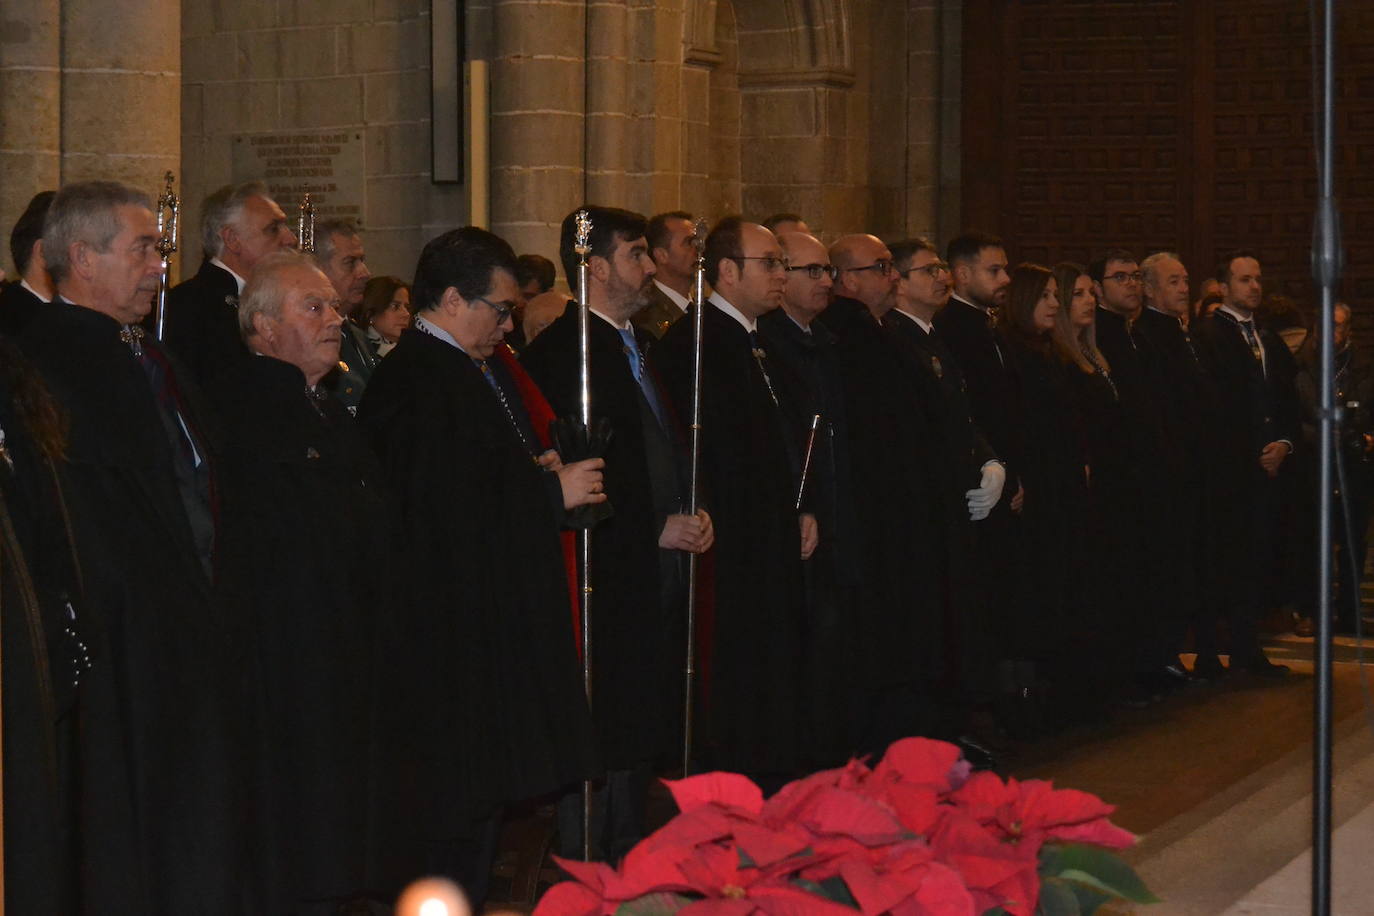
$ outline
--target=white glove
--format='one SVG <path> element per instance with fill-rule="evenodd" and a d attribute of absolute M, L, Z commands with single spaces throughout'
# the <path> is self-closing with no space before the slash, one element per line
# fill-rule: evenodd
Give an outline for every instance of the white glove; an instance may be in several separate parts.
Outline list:
<path fill-rule="evenodd" d="M 1004 466 L 998 461 L 989 461 L 981 468 L 982 474 L 979 487 L 966 492 L 965 496 L 967 500 L 971 520 L 976 521 L 986 519 L 999 500 L 1005 483 L 1006 473 Z"/>

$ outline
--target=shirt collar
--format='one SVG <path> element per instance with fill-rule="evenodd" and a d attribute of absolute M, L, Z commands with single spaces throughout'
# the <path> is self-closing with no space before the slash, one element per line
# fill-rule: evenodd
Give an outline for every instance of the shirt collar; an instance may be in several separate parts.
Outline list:
<path fill-rule="evenodd" d="M 929 322 L 917 316 L 899 309 L 893 309 L 892 311 L 914 322 L 928 334 L 932 332 L 932 324 Z"/>
<path fill-rule="evenodd" d="M 27 280 L 21 278 L 20 285 L 41 301 L 46 304 L 51 302 L 51 300 L 44 297 L 40 294 L 29 284 Z"/>
<path fill-rule="evenodd" d="M 658 289 L 685 313 L 689 306 L 689 300 L 673 289 L 654 279 L 653 282 Z"/>
<path fill-rule="evenodd" d="M 209 260 L 211 264 L 229 273 L 236 282 L 238 295 L 241 295 L 246 285 L 246 280 L 240 276 L 217 257 L 213 257 Z"/>
<path fill-rule="evenodd" d="M 608 316 L 602 312 L 594 308 L 589 308 L 590 312 L 608 323 L 612 327 L 618 331 L 623 330 L 632 330 L 632 326 L 631 321 L 627 320 L 620 324 L 618 324 Z"/>
<path fill-rule="evenodd" d="M 421 314 L 414 317 L 413 326 L 416 330 L 442 340 L 462 352 L 467 353 L 451 334 L 442 328 L 426 320 Z"/>
<path fill-rule="evenodd" d="M 965 304 L 985 314 L 989 311 L 987 309 L 980 305 L 962 297 L 956 293 L 951 293 L 951 299 Z"/>
<path fill-rule="evenodd" d="M 1218 310 L 1225 313 L 1230 316 L 1236 321 L 1242 323 L 1253 323 L 1253 315 L 1248 316 L 1244 316 L 1236 310 L 1226 304 L 1222 304 Z"/>
<path fill-rule="evenodd" d="M 757 331 L 757 323 L 755 319 L 748 318 L 740 312 L 718 292 L 713 292 L 708 301 L 740 324 L 746 331 L 751 333 Z"/>

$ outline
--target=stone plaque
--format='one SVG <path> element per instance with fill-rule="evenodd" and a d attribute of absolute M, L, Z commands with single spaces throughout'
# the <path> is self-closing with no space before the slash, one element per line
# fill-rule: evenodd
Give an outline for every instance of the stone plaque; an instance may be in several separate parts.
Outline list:
<path fill-rule="evenodd" d="M 289 130 L 233 136 L 233 174 L 235 183 L 258 178 L 266 182 L 272 196 L 286 213 L 294 229 L 297 208 L 304 194 L 309 192 L 318 220 L 342 217 L 353 218 L 361 227 L 366 225 L 363 135 L 359 129 L 334 129 L 330 130 Z"/>

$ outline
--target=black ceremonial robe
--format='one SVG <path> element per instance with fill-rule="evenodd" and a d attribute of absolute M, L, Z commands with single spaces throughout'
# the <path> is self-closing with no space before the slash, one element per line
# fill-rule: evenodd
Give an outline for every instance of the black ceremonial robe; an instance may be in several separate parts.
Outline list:
<path fill-rule="evenodd" d="M 18 353 L 8 341 L 0 341 L 0 514 L 0 633 L 3 637 L 3 696 L 5 904 L 10 912 L 65 914 L 75 912 L 77 880 L 70 827 L 71 784 L 70 732 L 76 693 L 72 685 L 75 670 L 62 633 L 69 624 L 65 610 L 67 599 L 78 600 L 53 467 L 31 442 L 15 397 L 15 387 L 31 384 L 33 370 L 17 364 Z"/>
<path fill-rule="evenodd" d="M 798 517 L 795 509 L 797 422 L 787 399 L 793 392 L 778 361 L 763 357 L 779 403 L 775 405 L 744 326 L 712 304 L 704 316 L 701 481 L 711 497 L 710 509 L 715 529 L 713 630 L 702 648 L 709 666 L 705 700 L 707 736 L 714 765 L 767 774 L 789 773 L 798 765 L 803 744 L 803 722 L 801 644 L 804 607 Z M 681 417 L 691 415 L 693 319 L 691 315 L 671 326 L 653 352 Z M 771 340 L 760 331 L 761 348 L 766 352 Z"/>
<path fill-rule="evenodd" d="M 379 812 L 395 830 L 384 837 L 383 881 L 412 879 L 426 868 L 424 845 L 465 833 L 504 803 L 562 789 L 593 772 L 592 727 L 584 699 L 560 536 L 561 508 L 551 497 L 558 485 L 534 461 L 531 447 L 516 433 L 495 394 L 469 356 L 448 342 L 409 328 L 369 382 L 358 416 L 395 490 L 407 563 L 397 586 L 397 609 L 378 641 L 385 660 L 379 667 L 381 764 Z"/>
<path fill-rule="evenodd" d="M 203 388 L 209 390 L 212 380 L 249 355 L 240 333 L 238 317 L 238 287 L 233 275 L 206 258 L 195 275 L 170 290 L 167 295 L 164 339 Z"/>
<path fill-rule="evenodd" d="M 591 314 L 589 328 L 593 415 L 610 420 L 613 434 L 606 456 L 605 490 L 615 514 L 597 525 L 593 538 L 593 714 L 598 726 L 604 764 L 610 769 L 625 769 L 671 751 L 676 740 L 678 711 L 673 701 L 683 659 L 674 615 L 662 607 L 658 537 L 665 519 L 655 506 L 653 476 L 681 477 L 684 453 L 670 416 L 667 431 L 658 423 L 631 372 L 620 333 L 602 318 Z M 578 416 L 580 408 L 580 370 L 577 305 L 571 303 L 562 316 L 537 337 L 522 354 L 521 363 L 545 394 L 557 416 Z M 650 338 L 642 332 L 636 342 L 642 349 Z M 666 406 L 669 397 L 659 386 L 659 401 Z"/>
<path fill-rule="evenodd" d="M 807 611 L 804 634 L 809 765 L 838 766 L 859 749 L 862 736 L 856 733 L 856 707 L 863 699 L 855 694 L 854 672 L 857 662 L 851 613 L 860 592 L 860 544 L 855 510 L 843 381 L 835 336 L 818 320 L 805 331 L 781 308 L 759 318 L 771 341 L 770 357 L 785 364 L 800 384 L 797 394 L 805 434 L 809 436 L 811 417 L 821 414 L 809 475 L 807 505 L 816 515 L 821 536 L 817 549 L 807 564 Z"/>
<path fill-rule="evenodd" d="M 386 613 L 400 570 L 389 558 L 392 539 L 377 463 L 344 407 L 326 396 L 317 404 L 306 395 L 304 376 L 295 366 L 266 356 L 245 359 L 221 378 L 212 394 L 224 424 L 226 447 L 221 461 L 222 523 L 218 565 L 224 614 L 243 630 L 245 650 L 238 684 L 251 739 L 243 749 L 248 775 L 256 912 L 312 912 L 333 913 L 338 900 L 364 888 L 373 683 L 374 620 Z"/>
<path fill-rule="evenodd" d="M 942 672 L 944 651 L 940 590 L 944 569 L 939 536 L 942 477 L 926 404 L 918 390 L 912 368 L 894 339 L 859 301 L 839 296 L 818 319 L 836 336 L 844 392 L 857 517 L 862 547 L 863 595 L 854 610 L 860 676 L 870 693 L 870 743 L 876 745 L 911 734 L 925 733 L 936 725 L 929 689 Z"/>
<path fill-rule="evenodd" d="M 40 298 L 23 286 L 21 282 L 16 281 L 0 288 L 0 333 L 16 339 L 41 310 L 45 304 Z"/>
<path fill-rule="evenodd" d="M 226 686 L 234 641 L 210 606 L 210 583 L 203 564 L 204 549 L 189 520 L 187 486 L 180 486 L 168 419 L 155 400 L 148 378 L 111 317 L 69 303 L 53 302 L 33 321 L 21 343 L 71 417 L 67 480 L 82 574 L 95 671 L 110 675 L 115 689 L 82 693 L 83 717 L 111 728 L 82 730 L 77 754 L 82 766 L 81 811 L 83 886 L 87 906 L 104 913 L 225 913 L 238 911 L 240 803 L 235 795 L 232 717 Z M 206 469 L 213 468 L 215 436 L 193 388 L 172 362 L 171 381 L 183 421 L 194 434 Z"/>

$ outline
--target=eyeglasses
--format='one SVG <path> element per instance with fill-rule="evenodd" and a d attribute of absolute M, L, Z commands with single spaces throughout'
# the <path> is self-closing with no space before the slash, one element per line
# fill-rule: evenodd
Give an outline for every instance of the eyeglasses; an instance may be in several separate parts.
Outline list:
<path fill-rule="evenodd" d="M 949 273 L 950 268 L 947 263 L 939 261 L 934 261 L 922 266 L 912 267 L 899 273 L 904 279 L 908 279 L 910 274 L 914 272 L 919 271 L 926 273 L 933 279 L 938 279 L 939 275 Z"/>
<path fill-rule="evenodd" d="M 1129 273 L 1124 271 L 1118 271 L 1118 272 L 1104 276 L 1104 280 L 1112 280 L 1118 283 L 1124 284 L 1130 282 L 1140 284 L 1143 280 L 1143 273 L 1139 271 Z"/>
<path fill-rule="evenodd" d="M 481 296 L 475 297 L 470 301 L 483 303 L 491 308 L 496 312 L 498 319 L 498 325 L 505 323 L 512 313 L 513 309 L 512 305 L 495 303 Z"/>
<path fill-rule="evenodd" d="M 807 276 L 813 280 L 818 279 L 823 275 L 828 275 L 833 281 L 838 273 L 838 269 L 832 265 L 826 264 L 812 263 L 812 264 L 793 266 L 789 265 L 786 269 L 788 272 L 805 271 Z"/>
<path fill-rule="evenodd" d="M 859 272 L 873 270 L 883 276 L 889 276 L 895 267 L 891 259 L 880 259 L 869 265 L 858 267 L 842 268 L 841 272 Z"/>
<path fill-rule="evenodd" d="M 736 260 L 756 260 L 762 262 L 764 267 L 765 271 L 770 272 L 780 269 L 786 271 L 789 267 L 789 262 L 785 257 L 781 258 L 770 256 L 741 256 L 736 256 Z"/>

